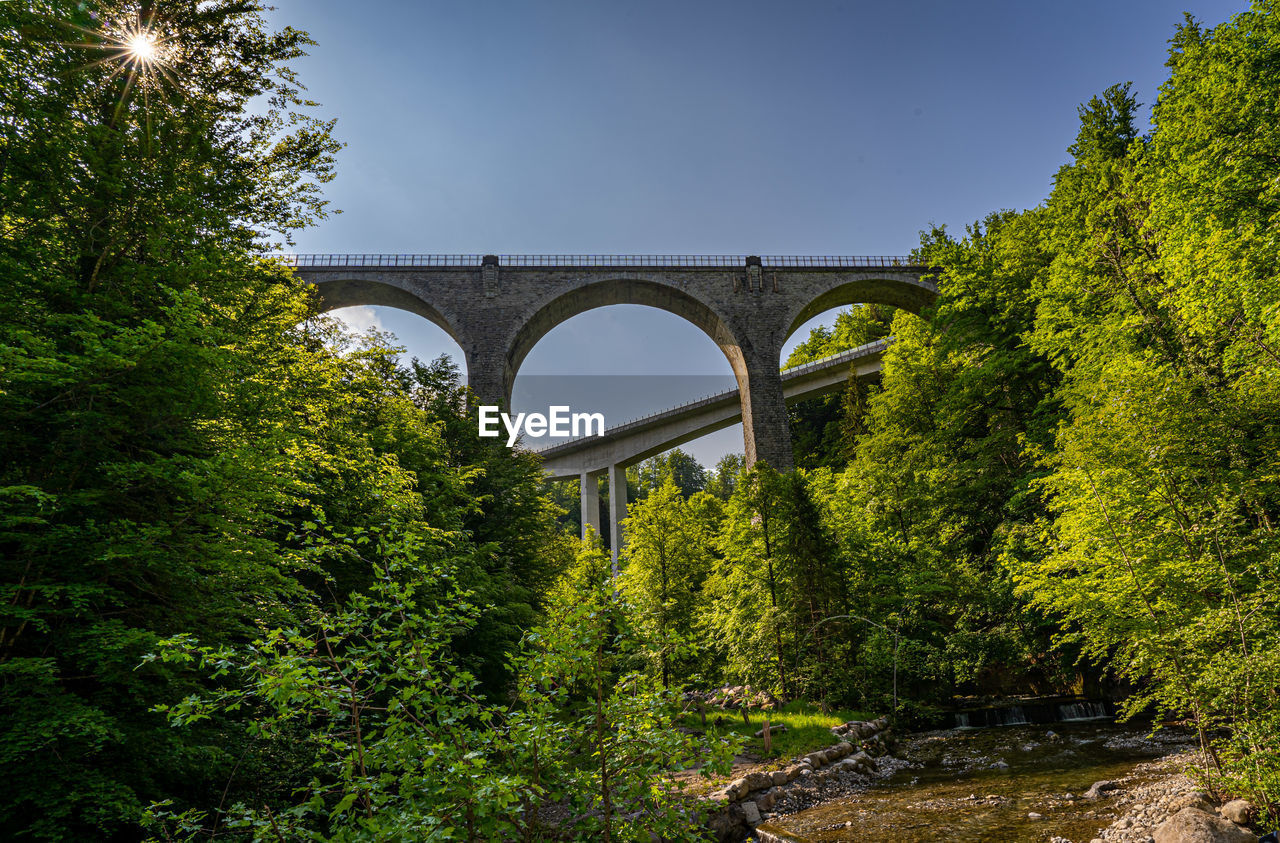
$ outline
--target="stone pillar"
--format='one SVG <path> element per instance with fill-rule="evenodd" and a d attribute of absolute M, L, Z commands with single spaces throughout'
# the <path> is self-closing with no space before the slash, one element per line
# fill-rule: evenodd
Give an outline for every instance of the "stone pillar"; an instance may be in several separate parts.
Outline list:
<path fill-rule="evenodd" d="M 588 526 L 593 530 L 598 537 L 601 533 L 601 526 L 599 506 L 599 474 L 585 473 L 580 474 L 580 492 L 582 537 L 586 539 Z"/>
<path fill-rule="evenodd" d="M 482 285 L 485 298 L 493 298 L 497 296 L 499 291 L 499 258 L 495 255 L 485 255 L 482 259 L 481 273 Z"/>
<path fill-rule="evenodd" d="M 467 384 L 474 393 L 477 403 L 481 405 L 499 405 L 505 408 L 508 402 L 506 378 L 506 361 L 504 355 L 481 347 L 466 348 Z"/>
<path fill-rule="evenodd" d="M 788 419 L 779 366 L 780 349 L 771 349 L 744 354 L 746 369 L 745 383 L 740 379 L 740 397 L 744 435 L 745 459 L 748 469 L 761 459 L 777 471 L 789 471 L 795 467 L 789 432 Z"/>
<path fill-rule="evenodd" d="M 609 507 L 612 565 L 613 576 L 617 578 L 619 553 L 623 541 L 621 523 L 627 516 L 627 485 L 625 467 L 618 465 L 611 465 L 608 470 L 609 486 Z"/>

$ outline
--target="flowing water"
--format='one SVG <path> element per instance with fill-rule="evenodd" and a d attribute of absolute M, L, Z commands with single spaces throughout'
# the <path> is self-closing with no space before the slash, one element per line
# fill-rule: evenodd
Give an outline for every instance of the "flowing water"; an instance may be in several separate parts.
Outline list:
<path fill-rule="evenodd" d="M 910 735 L 902 740 L 896 754 L 914 764 L 866 792 L 774 820 L 756 830 L 760 840 L 827 841 L 858 841 L 862 843 L 901 843 L 936 840 L 1005 843 L 1044 843 L 1056 836 L 1086 843 L 1115 818 L 1111 797 L 1088 801 L 1081 796 L 1094 781 L 1123 779 L 1141 762 L 1190 747 L 1191 739 L 1186 733 L 1163 730 L 1150 739 L 1147 728 L 1092 721 L 1097 711 L 1082 707 L 1073 722 L 940 731 Z M 1126 782 L 1126 788 L 1142 782 Z"/>

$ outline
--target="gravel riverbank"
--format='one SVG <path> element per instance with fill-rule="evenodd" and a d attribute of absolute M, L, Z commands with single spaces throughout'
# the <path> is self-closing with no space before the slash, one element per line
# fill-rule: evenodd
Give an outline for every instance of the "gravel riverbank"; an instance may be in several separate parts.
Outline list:
<path fill-rule="evenodd" d="M 1112 808 L 1119 816 L 1090 840 L 1080 843 L 1156 843 L 1158 830 L 1172 817 L 1187 808 L 1198 808 L 1216 816 L 1220 809 L 1197 783 L 1185 773 L 1199 760 L 1195 753 L 1179 753 L 1136 766 L 1131 776 L 1115 781 L 1117 788 L 1108 794 L 1112 799 Z M 1161 839 L 1180 840 L 1185 838 L 1172 836 L 1172 830 L 1168 828 L 1159 835 Z M 1053 838 L 1054 843 L 1078 843 L 1064 838 Z M 1256 840 L 1258 834 L 1250 832 L 1239 837 Z"/>
<path fill-rule="evenodd" d="M 800 786 L 792 799 L 779 798 L 756 835 L 763 840 L 856 841 L 860 843 L 912 843 L 924 839 L 988 843 L 1178 843 L 1203 840 L 1257 843 L 1258 834 L 1223 820 L 1194 781 L 1185 774 L 1195 761 L 1193 736 L 1170 727 L 1151 734 L 1140 727 L 1102 722 L 971 730 L 954 730 L 902 736 L 895 758 L 880 758 L 875 776 L 832 776 L 817 787 Z M 1174 825 L 1214 825 L 1228 837 L 1156 835 L 1156 829 L 1176 814 L 1181 818 Z"/>

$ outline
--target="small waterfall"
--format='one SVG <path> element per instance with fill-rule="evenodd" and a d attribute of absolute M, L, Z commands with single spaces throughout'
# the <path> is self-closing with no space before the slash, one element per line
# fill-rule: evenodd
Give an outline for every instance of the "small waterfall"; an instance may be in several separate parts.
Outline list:
<path fill-rule="evenodd" d="M 1020 706 L 1011 706 L 1011 707 L 999 709 L 992 711 L 992 717 L 996 725 L 1004 726 L 1013 725 L 1026 725 L 1030 722 L 1027 718 L 1023 710 Z"/>
<path fill-rule="evenodd" d="M 1103 702 L 1082 702 L 1059 705 L 1059 716 L 1061 721 L 1074 721 L 1106 719 L 1110 717 Z"/>
<path fill-rule="evenodd" d="M 1021 699 L 1017 705 L 996 705 L 992 707 L 953 712 L 954 728 L 960 729 L 1015 726 L 1038 724 L 1042 725 L 1067 721 L 1110 720 L 1112 715 L 1107 703 L 1099 701 L 1079 701 L 1064 697 L 1044 699 Z"/>

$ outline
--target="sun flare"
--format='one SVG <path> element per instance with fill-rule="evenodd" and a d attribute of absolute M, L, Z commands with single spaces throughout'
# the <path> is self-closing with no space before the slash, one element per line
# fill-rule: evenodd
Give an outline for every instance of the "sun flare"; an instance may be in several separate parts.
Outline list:
<path fill-rule="evenodd" d="M 112 68 L 110 79 L 122 74 L 127 80 L 127 90 L 137 87 L 146 95 L 150 91 L 162 92 L 162 85 L 177 87 L 178 76 L 176 65 L 179 55 L 177 42 L 171 34 L 163 32 L 154 15 L 146 16 L 138 13 L 113 22 L 106 22 L 95 28 L 73 26 L 89 37 L 85 42 L 69 45 L 102 51 L 106 54 L 88 66 L 106 65 Z"/>
<path fill-rule="evenodd" d="M 157 60 L 160 56 L 155 34 L 144 30 L 132 33 L 124 43 L 130 58 L 138 62 L 147 63 Z"/>

